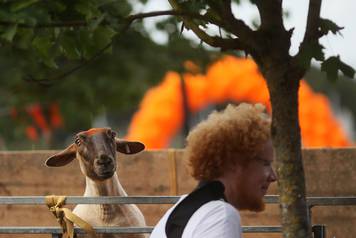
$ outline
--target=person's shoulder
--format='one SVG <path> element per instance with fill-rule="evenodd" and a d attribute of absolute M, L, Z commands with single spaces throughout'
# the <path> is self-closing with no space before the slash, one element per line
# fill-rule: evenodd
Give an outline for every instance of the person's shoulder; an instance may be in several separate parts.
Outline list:
<path fill-rule="evenodd" d="M 168 218 L 173 211 L 174 209 L 187 195 L 182 195 L 176 204 L 175 204 L 169 209 L 167 211 L 161 218 L 155 226 L 150 236 L 150 238 L 162 238 L 166 237 L 165 230 L 165 228 Z"/>
<path fill-rule="evenodd" d="M 238 216 L 238 210 L 234 208 L 231 204 L 228 203 L 223 200 L 213 200 L 215 201 L 211 201 L 203 205 L 201 208 L 210 212 L 222 212 L 228 214 L 237 214 Z"/>
<path fill-rule="evenodd" d="M 209 221 L 214 223 L 217 222 L 217 223 L 227 221 L 235 221 L 239 223 L 240 223 L 240 216 L 238 210 L 228 203 L 222 200 L 214 200 L 216 201 L 211 201 L 207 203 L 202 206 L 193 214 L 192 219 L 196 221 L 196 223 L 205 222 L 209 222 Z"/>
<path fill-rule="evenodd" d="M 194 214 L 188 224 L 187 227 L 189 226 L 189 231 L 185 232 L 188 236 L 185 237 L 240 237 L 241 231 L 240 220 L 240 216 L 238 210 L 237 210 L 227 202 L 220 200 L 212 201 L 205 204 L 200 208 Z"/>

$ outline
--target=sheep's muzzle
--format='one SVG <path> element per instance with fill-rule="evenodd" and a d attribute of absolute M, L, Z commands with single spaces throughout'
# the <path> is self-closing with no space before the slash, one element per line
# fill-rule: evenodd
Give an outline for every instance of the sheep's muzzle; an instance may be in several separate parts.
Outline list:
<path fill-rule="evenodd" d="M 115 164 L 115 160 L 113 157 L 106 155 L 102 155 L 100 156 L 94 160 L 94 170 L 97 175 L 100 179 L 106 179 L 112 177 L 116 170 Z"/>

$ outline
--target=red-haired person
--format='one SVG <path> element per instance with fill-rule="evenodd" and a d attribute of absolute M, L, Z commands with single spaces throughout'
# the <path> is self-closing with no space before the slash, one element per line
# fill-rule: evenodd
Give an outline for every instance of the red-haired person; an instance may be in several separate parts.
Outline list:
<path fill-rule="evenodd" d="M 265 206 L 263 199 L 271 183 L 276 181 L 277 177 L 272 167 L 272 163 L 274 159 L 270 131 L 271 119 L 265 112 L 264 106 L 260 104 L 254 105 L 243 103 L 238 106 L 229 105 L 223 112 L 213 112 L 206 120 L 199 123 L 190 133 L 187 138 L 187 144 L 184 156 L 190 167 L 192 176 L 199 181 L 198 187 L 188 195 L 184 195 L 172 208 L 168 210 L 155 227 L 149 238 L 241 238 L 241 228 L 239 210 L 263 211 Z"/>

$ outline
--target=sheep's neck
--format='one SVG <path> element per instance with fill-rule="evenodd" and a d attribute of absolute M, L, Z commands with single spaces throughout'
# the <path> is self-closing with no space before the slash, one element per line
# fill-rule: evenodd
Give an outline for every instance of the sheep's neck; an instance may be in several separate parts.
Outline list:
<path fill-rule="evenodd" d="M 88 177 L 86 177 L 86 188 L 84 194 L 84 196 L 127 196 L 127 195 L 123 188 L 118 179 L 117 173 L 115 172 L 113 176 L 109 179 L 102 181 L 94 181 Z"/>
<path fill-rule="evenodd" d="M 111 178 L 104 181 L 99 181 L 101 182 L 91 180 L 90 178 L 86 177 L 86 188 L 83 196 L 127 196 L 127 195 L 119 181 L 116 172 Z M 98 210 L 100 216 L 102 220 L 110 221 L 111 218 L 114 217 L 115 213 L 120 213 L 120 206 L 111 204 L 99 204 L 95 205 Z"/>

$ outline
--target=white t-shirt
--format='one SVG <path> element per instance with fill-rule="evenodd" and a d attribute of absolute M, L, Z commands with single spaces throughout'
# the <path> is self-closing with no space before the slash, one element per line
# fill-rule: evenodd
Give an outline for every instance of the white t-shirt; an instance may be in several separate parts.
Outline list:
<path fill-rule="evenodd" d="M 231 205 L 222 200 L 218 200 L 214 201 L 211 201 L 205 204 L 198 209 L 191 217 L 186 226 L 182 235 L 182 238 L 242 238 L 241 233 L 242 231 L 240 223 L 240 216 L 238 211 Z M 173 210 L 183 199 L 186 195 L 179 200 L 177 204 L 168 210 L 155 227 L 151 234 L 150 238 L 166 238 L 165 228 L 167 220 L 169 216 Z"/>

